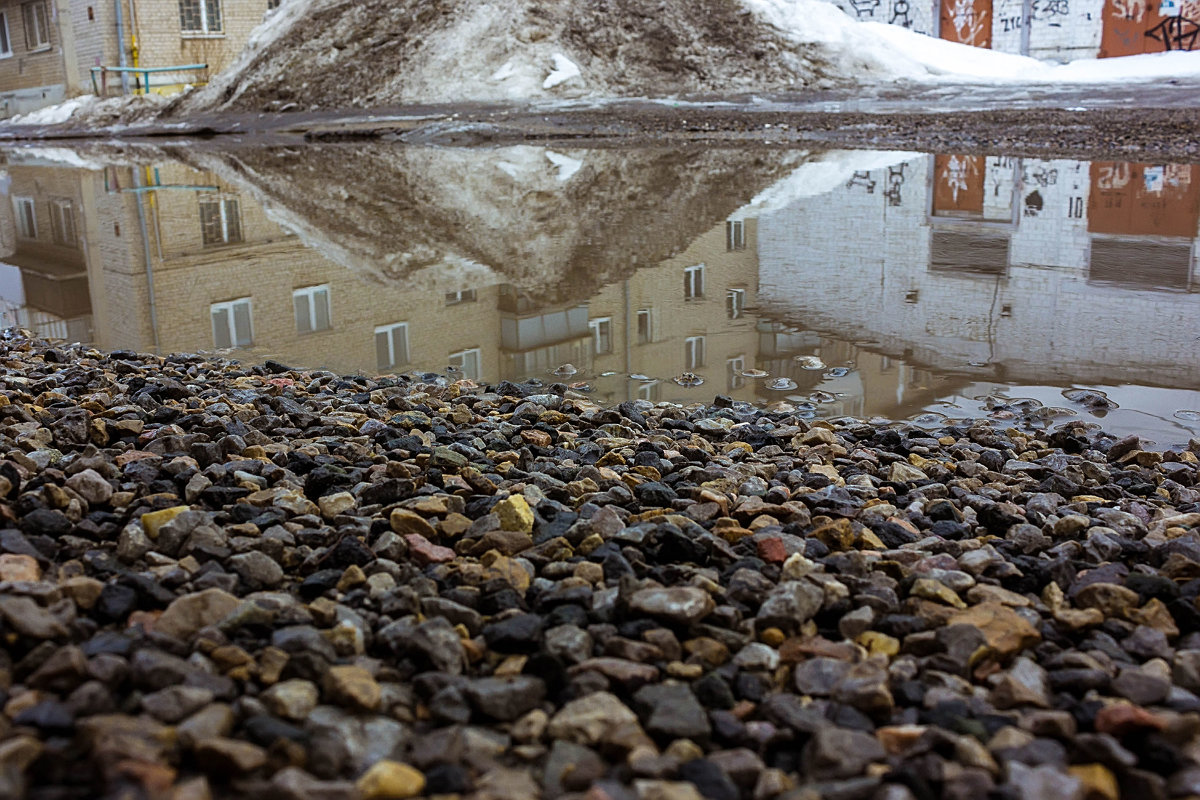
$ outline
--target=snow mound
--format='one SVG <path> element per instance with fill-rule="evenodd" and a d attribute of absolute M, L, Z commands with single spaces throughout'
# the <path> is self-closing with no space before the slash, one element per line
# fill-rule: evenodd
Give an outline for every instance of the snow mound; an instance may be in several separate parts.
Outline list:
<path fill-rule="evenodd" d="M 117 123 L 131 124 L 152 119 L 172 101 L 168 98 L 157 94 L 145 95 L 131 95 L 102 99 L 90 94 L 74 98 L 59 104 L 16 116 L 4 121 L 5 125 L 36 126 L 63 125 L 71 122 L 92 125 L 111 125 Z"/>
<path fill-rule="evenodd" d="M 882 23 L 858 22 L 825 0 L 596 0 L 546 3 L 538 0 L 292 0 L 260 25 L 236 63 L 209 84 L 176 103 L 174 113 L 372 108 L 425 103 L 505 102 L 614 97 L 661 97 L 811 90 L 900 81 L 948 83 L 1082 83 L 1200 77 L 1200 53 L 1170 53 L 1053 66 L 1030 58 L 953 44 Z"/>

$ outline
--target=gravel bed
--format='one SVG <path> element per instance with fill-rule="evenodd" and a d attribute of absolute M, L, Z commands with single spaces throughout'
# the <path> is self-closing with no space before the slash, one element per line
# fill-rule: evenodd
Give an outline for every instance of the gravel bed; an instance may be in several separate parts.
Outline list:
<path fill-rule="evenodd" d="M 0 343 L 0 703 L 0 798 L 343 799 L 460 795 L 474 798 L 927 800 L 932 799 L 1143 800 L 1200 794 L 1200 441 L 1181 452 L 1155 452 L 1074 421 L 1048 435 L 981 423 L 929 432 L 841 420 L 823 424 L 718 398 L 710 405 L 596 404 L 561 385 L 477 385 L 436 376 L 365 378 L 185 355 L 162 357 L 53 345 L 11 330 Z"/>

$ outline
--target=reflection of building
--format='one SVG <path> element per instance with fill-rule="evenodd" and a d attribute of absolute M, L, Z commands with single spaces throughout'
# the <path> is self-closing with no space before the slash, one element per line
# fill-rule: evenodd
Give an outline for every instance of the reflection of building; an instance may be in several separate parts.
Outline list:
<path fill-rule="evenodd" d="M 1200 364 L 1195 344 L 1200 335 L 1200 269 L 1196 241 L 1200 218 L 1200 168 L 952 156 L 924 157 L 869 173 L 880 189 L 869 191 L 853 180 L 829 194 L 798 202 L 759 219 L 760 303 L 829 337 L 867 343 L 872 350 L 960 375 L 1034 384 L 1068 382 L 1134 383 L 1158 386 L 1195 386 Z M 870 395 L 866 413 L 875 413 Z"/>
<path fill-rule="evenodd" d="M 86 0 L 0 0 L 0 118 L 59 103 L 69 97 L 93 92 L 91 67 L 127 65 L 154 68 L 207 64 L 207 69 L 154 72 L 149 75 L 151 91 L 178 91 L 184 84 L 204 82 L 228 65 L 247 43 L 251 32 L 281 0 L 115 0 L 109 3 Z M 108 76 L 109 94 L 144 90 L 142 74 L 130 74 L 124 84 L 118 74 Z"/>

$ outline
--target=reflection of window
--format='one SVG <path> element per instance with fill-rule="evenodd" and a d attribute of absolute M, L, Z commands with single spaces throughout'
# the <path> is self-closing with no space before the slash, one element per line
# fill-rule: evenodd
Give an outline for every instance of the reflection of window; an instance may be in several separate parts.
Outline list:
<path fill-rule="evenodd" d="M 11 44 L 7 13 L 0 11 L 0 58 L 10 57 L 13 54 Z"/>
<path fill-rule="evenodd" d="M 476 380 L 480 378 L 480 350 L 476 348 L 456 352 L 450 355 L 448 360 L 449 366 L 454 367 L 460 370 L 465 378 Z"/>
<path fill-rule="evenodd" d="M 25 3 L 22 7 L 27 47 L 30 51 L 45 49 L 50 47 L 49 18 L 45 0 L 35 0 L 34 2 Z"/>
<path fill-rule="evenodd" d="M 18 236 L 25 239 L 37 239 L 37 232 L 36 217 L 34 201 L 31 197 L 13 197 L 13 204 L 17 222 Z"/>
<path fill-rule="evenodd" d="M 375 339 L 378 370 L 383 371 L 409 364 L 408 323 L 397 323 L 390 325 L 375 328 Z"/>
<path fill-rule="evenodd" d="M 743 289 L 729 289 L 726 295 L 726 303 L 727 317 L 730 319 L 741 319 L 744 311 L 746 291 Z"/>
<path fill-rule="evenodd" d="M 72 204 L 70 200 L 53 200 L 50 204 L 52 237 L 55 244 L 67 247 L 77 247 L 77 241 Z"/>
<path fill-rule="evenodd" d="M 589 321 L 589 327 L 592 331 L 594 348 L 593 352 L 597 354 L 612 353 L 611 318 L 601 318 Z"/>
<path fill-rule="evenodd" d="M 645 344 L 652 341 L 652 330 L 651 309 L 642 309 L 637 312 L 637 330 L 638 344 Z"/>
<path fill-rule="evenodd" d="M 207 195 L 200 198 L 200 216 L 203 240 L 203 245 L 208 246 L 243 242 L 240 222 L 240 201 L 235 197 L 224 197 L 217 195 Z"/>
<path fill-rule="evenodd" d="M 214 346 L 219 349 L 237 348 L 250 346 L 253 341 L 251 299 L 247 297 L 211 305 L 211 312 Z"/>
<path fill-rule="evenodd" d="M 296 327 L 298 333 L 306 333 L 327 330 L 331 327 L 331 316 L 329 287 L 328 284 L 301 288 L 294 291 L 293 296 Z"/>
<path fill-rule="evenodd" d="M 744 250 L 746 246 L 744 225 L 744 221 L 727 221 L 726 226 L 726 239 L 727 251 L 735 251 Z"/>
<path fill-rule="evenodd" d="M 180 0 L 180 10 L 181 30 L 184 35 L 220 35 L 223 29 L 220 0 Z"/>
<path fill-rule="evenodd" d="M 701 336 L 695 336 L 685 338 L 685 370 L 694 370 L 705 366 L 705 337 Z"/>
<path fill-rule="evenodd" d="M 281 5 L 282 0 L 267 0 L 268 11 L 269 10 L 277 8 Z"/>
<path fill-rule="evenodd" d="M 656 382 L 641 385 L 638 389 L 637 394 L 638 399 L 645 400 L 651 402 L 658 402 L 659 398 L 659 384 Z"/>
<path fill-rule="evenodd" d="M 478 296 L 475 289 L 466 290 L 446 293 L 446 305 L 448 306 L 471 302 L 475 302 Z"/>
<path fill-rule="evenodd" d="M 727 360 L 727 384 L 729 390 L 737 390 L 743 388 L 746 384 L 746 379 L 741 373 L 745 371 L 745 356 L 738 356 Z"/>
<path fill-rule="evenodd" d="M 689 267 L 684 270 L 684 295 L 685 299 L 699 299 L 704 297 L 704 274 L 705 266 L 703 264 Z"/>

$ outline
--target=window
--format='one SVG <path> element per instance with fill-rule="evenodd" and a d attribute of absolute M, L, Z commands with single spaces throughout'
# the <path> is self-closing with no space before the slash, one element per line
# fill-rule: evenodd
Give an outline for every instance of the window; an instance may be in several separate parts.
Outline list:
<path fill-rule="evenodd" d="M 200 198 L 200 216 L 204 246 L 238 243 L 243 241 L 240 223 L 240 203 L 237 198 L 219 195 L 205 195 Z"/>
<path fill-rule="evenodd" d="M 741 355 L 727 360 L 727 385 L 729 390 L 737 390 L 743 388 L 746 384 L 746 379 L 742 374 L 745 370 L 745 356 Z"/>
<path fill-rule="evenodd" d="M 218 36 L 223 34 L 222 17 L 220 0 L 180 0 L 181 33 L 186 36 Z"/>
<path fill-rule="evenodd" d="M 268 10 L 272 10 L 278 8 L 281 4 L 283 0 L 268 0 L 267 3 Z"/>
<path fill-rule="evenodd" d="M 589 327 L 593 335 L 594 353 L 599 354 L 612 353 L 611 318 L 601 318 L 589 321 Z"/>
<path fill-rule="evenodd" d="M 27 48 L 31 51 L 43 50 L 50 47 L 50 37 L 49 16 L 45 0 L 35 0 L 35 2 L 25 3 L 22 7 Z"/>
<path fill-rule="evenodd" d="M 54 243 L 61 246 L 77 248 L 77 240 L 72 203 L 68 200 L 52 200 L 50 204 L 52 236 Z"/>
<path fill-rule="evenodd" d="M 308 333 L 327 330 L 331 328 L 330 287 L 326 284 L 297 289 L 293 293 L 293 297 L 296 327 L 298 333 Z"/>
<path fill-rule="evenodd" d="M 34 201 L 31 197 L 14 197 L 13 202 L 19 237 L 25 239 L 37 239 L 37 232 L 36 217 Z"/>
<path fill-rule="evenodd" d="M 9 57 L 13 54 L 12 50 L 7 12 L 0 12 L 0 58 L 4 58 Z"/>
<path fill-rule="evenodd" d="M 642 309 L 637 312 L 637 330 L 638 344 L 645 344 L 651 342 L 653 339 L 652 318 L 651 309 Z"/>
<path fill-rule="evenodd" d="M 742 289 L 729 289 L 726 295 L 726 305 L 727 317 L 730 319 L 741 319 L 744 313 L 746 290 Z"/>
<path fill-rule="evenodd" d="M 727 221 L 726 226 L 726 241 L 727 251 L 736 251 L 745 250 L 746 246 L 745 239 L 744 221 Z"/>
<path fill-rule="evenodd" d="M 704 298 L 704 276 L 705 266 L 702 264 L 690 267 L 684 269 L 684 298 L 690 300 Z"/>
<path fill-rule="evenodd" d="M 375 340 L 377 356 L 377 365 L 380 372 L 409 364 L 408 324 L 403 322 L 375 328 Z"/>
<path fill-rule="evenodd" d="M 449 357 L 449 366 L 454 367 L 461 371 L 463 377 L 476 380 L 480 377 L 480 350 L 477 348 L 452 353 Z"/>
<path fill-rule="evenodd" d="M 465 291 L 450 292 L 446 293 L 446 305 L 449 306 L 472 302 L 476 302 L 477 296 L 476 289 L 463 290 Z"/>
<path fill-rule="evenodd" d="M 225 349 L 247 347 L 253 344 L 251 300 L 249 297 L 211 305 L 211 311 L 214 345 L 217 349 Z"/>
<path fill-rule="evenodd" d="M 701 368 L 705 366 L 705 337 L 701 336 L 685 338 L 685 370 L 689 371 Z"/>
<path fill-rule="evenodd" d="M 637 394 L 638 399 L 656 403 L 659 401 L 660 393 L 660 384 L 657 382 L 643 384 L 638 387 Z"/>

